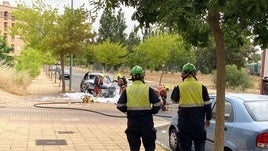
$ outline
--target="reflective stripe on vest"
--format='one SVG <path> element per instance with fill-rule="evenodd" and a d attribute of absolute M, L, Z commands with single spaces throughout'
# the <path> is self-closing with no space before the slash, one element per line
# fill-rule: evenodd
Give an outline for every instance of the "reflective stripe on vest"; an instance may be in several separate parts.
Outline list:
<path fill-rule="evenodd" d="M 186 78 L 183 83 L 179 84 L 180 97 L 179 104 L 180 107 L 199 107 L 204 106 L 204 103 L 202 95 L 202 84 L 198 82 L 193 78 Z"/>
<path fill-rule="evenodd" d="M 150 110 L 151 108 L 151 106 L 149 98 L 149 87 L 145 85 L 142 81 L 134 81 L 132 85 L 131 85 L 126 88 L 127 98 L 127 110 Z"/>

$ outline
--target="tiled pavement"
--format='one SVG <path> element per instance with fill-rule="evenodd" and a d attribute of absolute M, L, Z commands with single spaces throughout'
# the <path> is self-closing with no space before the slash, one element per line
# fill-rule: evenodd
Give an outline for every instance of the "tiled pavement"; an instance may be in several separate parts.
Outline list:
<path fill-rule="evenodd" d="M 0 94 L 0 151 L 124 151 L 129 150 L 128 143 L 124 131 L 126 127 L 126 118 L 121 117 L 125 115 L 116 110 L 115 104 L 99 103 L 90 103 L 86 104 L 78 103 L 51 104 L 41 105 L 37 107 L 32 106 L 37 103 L 40 103 L 38 98 L 42 96 L 56 96 L 61 93 L 61 89 L 57 83 L 56 83 L 43 72 L 41 72 L 41 75 L 34 79 L 28 89 L 30 95 L 25 97 L 15 96 L 2 92 Z M 155 126 L 165 124 L 168 122 L 157 117 L 154 117 Z M 156 151 L 164 151 L 165 149 L 157 144 Z M 54 99 L 48 102 L 57 102 L 62 100 Z M 39 108 L 41 107 L 52 107 L 50 108 Z M 142 146 L 140 150 L 144 150 Z"/>

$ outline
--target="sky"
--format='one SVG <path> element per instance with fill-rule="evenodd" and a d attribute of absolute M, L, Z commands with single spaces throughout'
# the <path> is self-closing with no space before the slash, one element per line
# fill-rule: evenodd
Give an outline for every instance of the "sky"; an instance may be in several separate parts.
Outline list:
<path fill-rule="evenodd" d="M 132 21 L 131 17 L 134 10 L 133 8 L 128 8 L 124 7 L 122 8 L 124 13 L 125 19 L 127 25 L 127 29 L 125 31 L 128 35 L 132 31 L 135 24 L 137 27 L 138 23 L 133 21 Z M 64 6 L 67 6 L 71 7 L 72 0 L 43 0 L 45 3 L 49 5 L 53 8 L 58 8 L 60 12 L 62 11 L 63 13 Z M 73 0 L 73 8 L 78 8 L 83 5 L 85 5 L 85 8 L 91 8 L 89 5 L 88 0 Z M 18 3 L 21 4 L 21 3 L 25 3 L 29 6 L 31 6 L 33 0 L 4 0 L 9 2 L 11 6 L 16 7 Z M 95 23 L 92 24 L 93 31 L 98 31 L 99 25 L 99 20 L 101 16 L 101 13 L 97 14 L 99 15 Z M 3 0 L 1 0 L 0 1 L 0 3 L 3 4 Z"/>

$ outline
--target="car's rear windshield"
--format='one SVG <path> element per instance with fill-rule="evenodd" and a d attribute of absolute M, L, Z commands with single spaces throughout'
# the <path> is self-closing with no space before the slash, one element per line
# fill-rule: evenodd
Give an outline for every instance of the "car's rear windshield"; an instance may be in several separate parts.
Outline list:
<path fill-rule="evenodd" d="M 245 104 L 250 114 L 255 121 L 268 121 L 268 101 L 251 101 L 249 102 L 245 102 Z"/>

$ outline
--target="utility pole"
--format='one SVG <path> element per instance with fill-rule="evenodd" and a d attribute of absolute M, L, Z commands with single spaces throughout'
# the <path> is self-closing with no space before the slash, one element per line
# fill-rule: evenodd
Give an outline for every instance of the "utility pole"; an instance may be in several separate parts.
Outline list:
<path fill-rule="evenodd" d="M 72 73 L 73 59 L 73 54 L 71 54 L 70 57 L 70 74 L 69 87 L 69 91 L 73 90 L 72 89 Z M 73 11 L 73 0 L 71 0 L 71 8 Z"/>

